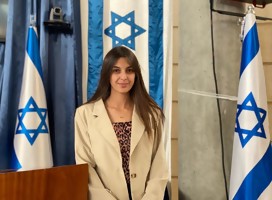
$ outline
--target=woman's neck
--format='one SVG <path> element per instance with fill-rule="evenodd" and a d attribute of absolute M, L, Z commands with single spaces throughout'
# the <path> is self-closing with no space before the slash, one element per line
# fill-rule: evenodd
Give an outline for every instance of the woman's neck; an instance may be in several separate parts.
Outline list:
<path fill-rule="evenodd" d="M 131 99 L 129 95 L 125 95 L 119 94 L 121 95 L 110 95 L 106 101 L 107 108 L 108 107 L 109 107 L 117 109 L 130 109 L 133 105 L 132 99 Z"/>
<path fill-rule="evenodd" d="M 132 99 L 128 96 L 127 96 L 113 95 L 115 96 L 110 96 L 105 102 L 106 109 L 108 113 L 110 119 L 112 123 L 117 122 L 124 122 L 131 121 L 132 119 L 133 107 L 134 107 Z"/>

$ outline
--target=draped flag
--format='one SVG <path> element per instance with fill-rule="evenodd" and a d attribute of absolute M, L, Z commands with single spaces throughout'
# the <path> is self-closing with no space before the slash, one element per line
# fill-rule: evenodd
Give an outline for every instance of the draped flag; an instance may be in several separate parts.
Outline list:
<path fill-rule="evenodd" d="M 104 1 L 102 0 L 89 0 L 88 5 L 84 5 L 84 0 L 81 5 L 82 19 L 82 26 L 83 66 L 88 66 L 83 76 L 83 93 L 84 101 L 92 96 L 97 87 L 104 55 L 113 47 L 123 45 L 131 49 L 137 57 L 141 66 L 143 77 L 147 90 L 151 96 L 164 111 L 166 117 L 165 126 L 165 147 L 167 152 L 166 156 L 169 162 L 169 170 L 170 168 L 171 117 L 172 103 L 172 18 L 171 1 L 165 0 L 125 0 L 127 1 L 119 0 Z M 84 20 L 84 15 L 85 11 L 87 16 L 88 20 Z M 88 30 L 84 29 L 88 26 Z M 84 95 L 85 94 L 88 90 L 88 94 Z"/>
<path fill-rule="evenodd" d="M 49 132 L 47 108 L 44 86 L 43 85 L 43 75 L 38 44 L 38 38 L 36 29 L 34 26 L 30 26 L 28 30 L 28 34 L 23 76 L 19 103 L 14 138 L 14 151 L 12 157 L 12 169 L 21 170 L 28 170 L 52 167 L 53 163 L 52 158 L 51 145 Z"/>
<path fill-rule="evenodd" d="M 231 174 L 230 183 L 230 199 L 241 200 L 272 199 L 272 186 L 271 182 L 272 178 L 272 152 L 270 142 L 270 137 L 268 121 L 267 100 L 264 74 L 260 48 L 258 38 L 256 22 L 253 7 L 249 7 L 249 10 L 244 20 L 242 54 L 240 73 L 240 79 L 238 92 L 238 96 L 236 122 L 234 137 Z"/>

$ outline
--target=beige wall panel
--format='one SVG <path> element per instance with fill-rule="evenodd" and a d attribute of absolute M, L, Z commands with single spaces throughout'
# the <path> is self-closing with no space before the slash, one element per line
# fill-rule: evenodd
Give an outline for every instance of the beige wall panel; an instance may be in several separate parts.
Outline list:
<path fill-rule="evenodd" d="M 217 93 L 225 95 L 236 96 L 237 92 L 239 77 L 239 69 L 241 57 L 241 44 L 239 40 L 240 26 L 237 25 L 238 17 L 222 15 L 214 12 L 210 14 L 210 1 L 189 0 L 180 0 L 180 19 L 179 36 L 180 44 L 179 83 L 178 87 L 179 91 L 179 121 L 178 125 L 179 133 L 179 188 L 179 198 L 183 200 L 226 200 L 226 194 L 223 174 L 220 129 L 223 133 L 225 162 L 225 166 L 227 186 L 229 185 L 229 180 L 232 149 L 237 103 L 233 101 L 219 100 L 221 112 L 221 128 L 220 125 L 217 103 L 216 99 L 200 95 L 194 95 L 187 92 L 191 90 L 211 93 L 216 94 L 214 73 L 215 74 L 219 92 Z M 225 10 L 240 10 L 243 14 L 243 8 L 240 3 L 235 9 L 224 1 L 218 0 L 219 8 L 221 7 Z M 214 24 L 211 31 L 211 22 Z M 213 41 L 210 34 L 213 33 Z"/>
<path fill-rule="evenodd" d="M 269 103 L 268 105 L 269 119 L 269 125 L 270 135 L 270 139 L 272 139 L 272 131 L 271 133 L 272 129 L 272 103 Z"/>
<path fill-rule="evenodd" d="M 272 11 L 271 13 L 272 9 L 272 4 L 268 4 L 264 7 L 266 8 L 255 8 L 256 14 L 258 16 L 270 18 L 272 18 Z"/>
<path fill-rule="evenodd" d="M 270 133 L 272 139 L 272 131 L 271 133 L 272 129 L 272 65 L 264 65 L 265 76 L 266 86 L 268 102 L 268 111 L 269 125 Z"/>
<path fill-rule="evenodd" d="M 261 50 L 263 61 L 264 62 L 272 62 L 272 36 L 271 38 L 272 32 L 272 22 L 264 22 L 258 21 L 257 23 L 259 38 Z"/>
<path fill-rule="evenodd" d="M 268 112 L 269 124 L 270 138 L 271 140 L 272 138 L 272 102 L 270 103 L 268 103 Z"/>
<path fill-rule="evenodd" d="M 272 101 L 272 62 L 270 65 L 266 64 L 264 64 L 265 79 L 266 83 L 267 97 L 269 101 Z M 272 49 L 272 46 L 271 47 Z M 272 53 L 271 54 L 272 56 Z"/>
<path fill-rule="evenodd" d="M 264 64 L 264 68 L 266 85 L 267 94 L 268 102 L 268 113 L 269 123 L 270 135 L 272 136 L 271 132 L 272 130 L 272 55 L 272 37 L 271 39 L 272 31 L 272 22 L 267 20 L 268 21 L 264 21 L 258 20 L 257 22 L 261 50 L 262 52 L 262 56 Z M 257 17 L 258 16 L 272 18 L 272 4 L 268 4 L 264 9 L 255 9 Z"/>

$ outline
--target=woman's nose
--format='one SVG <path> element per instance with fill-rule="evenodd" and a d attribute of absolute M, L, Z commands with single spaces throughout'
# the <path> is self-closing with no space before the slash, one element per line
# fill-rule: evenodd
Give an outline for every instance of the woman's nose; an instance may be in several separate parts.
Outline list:
<path fill-rule="evenodd" d="M 127 78 L 127 73 L 126 72 L 122 72 L 120 75 L 120 77 L 122 80 L 126 80 Z"/>

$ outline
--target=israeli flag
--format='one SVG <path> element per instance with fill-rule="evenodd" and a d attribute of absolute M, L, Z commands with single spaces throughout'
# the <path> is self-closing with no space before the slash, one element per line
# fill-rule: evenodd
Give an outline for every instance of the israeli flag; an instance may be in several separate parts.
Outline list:
<path fill-rule="evenodd" d="M 146 88 L 150 95 L 163 110 L 166 117 L 164 126 L 165 130 L 165 136 L 164 140 L 167 153 L 166 156 L 169 162 L 169 169 L 171 169 L 170 164 L 171 125 L 172 105 L 172 31 L 172 1 L 166 0 L 125 0 L 112 0 L 108 1 L 98 0 L 83 0 L 81 3 L 81 10 L 83 66 L 88 66 L 83 71 L 83 96 L 85 101 L 93 95 L 97 87 L 100 75 L 103 59 L 106 53 L 114 47 L 122 45 L 131 49 L 137 57 L 141 66 L 141 70 Z"/>
<path fill-rule="evenodd" d="M 12 156 L 12 169 L 20 170 L 27 170 L 44 168 L 48 168 L 53 166 L 51 146 L 49 131 L 48 120 L 47 106 L 44 87 L 43 84 L 43 75 L 39 51 L 37 31 L 35 27 L 30 26 L 28 30 L 27 46 L 26 50 L 23 76 L 19 104 L 18 108 L 14 139 L 14 152 Z"/>
<path fill-rule="evenodd" d="M 255 200 L 259 199 L 268 200 L 272 199 L 272 186 L 271 182 L 272 178 L 272 154 L 270 142 L 270 136 L 268 120 L 268 116 L 267 101 L 265 81 L 263 66 L 257 31 L 256 20 L 253 9 L 251 6 L 244 20 L 242 54 L 238 95 L 236 122 L 234 137 L 231 174 L 230 183 L 230 199 L 241 200 Z"/>

